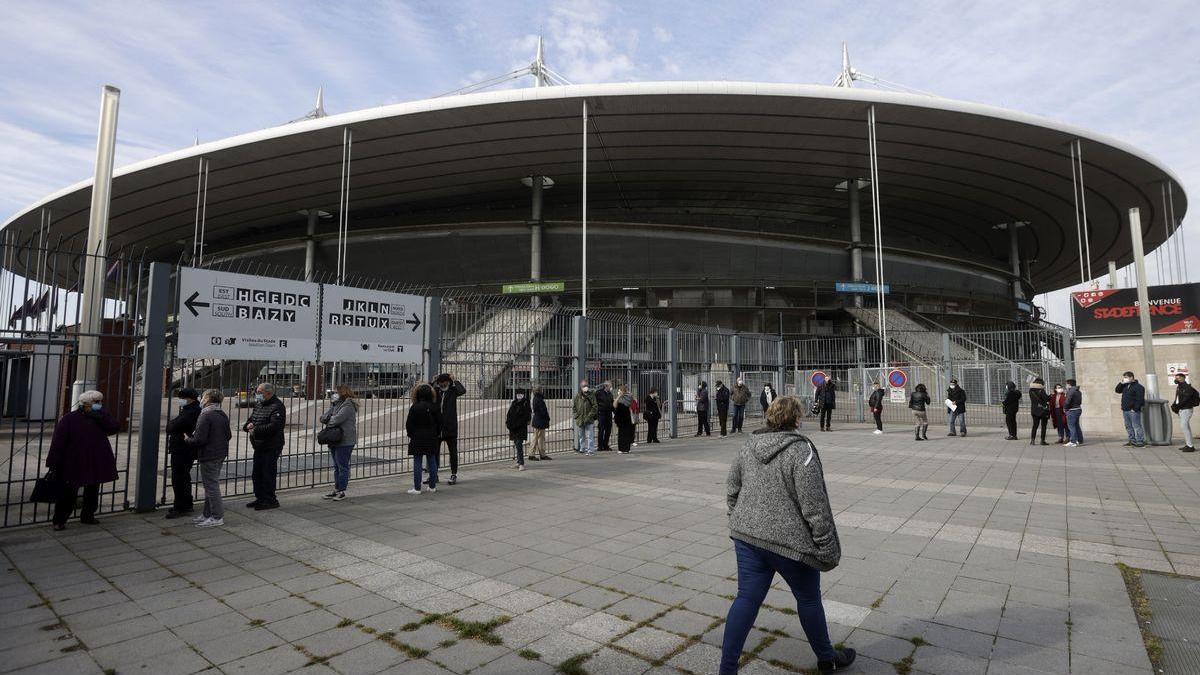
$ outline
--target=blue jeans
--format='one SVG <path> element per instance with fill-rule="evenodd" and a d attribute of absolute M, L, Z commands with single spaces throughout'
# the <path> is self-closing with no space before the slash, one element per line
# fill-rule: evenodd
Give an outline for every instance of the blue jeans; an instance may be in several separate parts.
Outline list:
<path fill-rule="evenodd" d="M 1083 439 L 1081 429 L 1079 422 L 1081 415 L 1081 409 L 1074 409 L 1066 412 L 1067 419 L 1068 437 L 1069 442 L 1079 444 L 1083 444 Z"/>
<path fill-rule="evenodd" d="M 413 465 L 414 489 L 421 490 L 422 486 L 422 461 L 426 461 L 429 472 L 429 484 L 431 488 L 435 488 L 438 481 L 438 455 L 435 451 L 434 453 L 423 455 L 419 454 L 413 456 Z"/>
<path fill-rule="evenodd" d="M 948 413 L 949 431 L 953 432 L 954 430 L 956 420 L 958 420 L 960 432 L 966 434 L 965 411 L 961 409 L 961 408 L 953 412 Z"/>
<path fill-rule="evenodd" d="M 524 440 L 515 440 L 514 443 L 516 452 L 516 456 L 517 464 L 522 466 L 525 464 L 524 451 Z"/>
<path fill-rule="evenodd" d="M 342 446 L 330 446 L 330 452 L 333 461 L 334 475 L 334 489 L 337 491 L 345 491 L 348 485 L 350 469 L 349 470 L 351 452 L 355 445 L 344 445 Z"/>
<path fill-rule="evenodd" d="M 745 405 L 740 405 L 734 404 L 732 407 L 732 431 L 735 432 L 741 431 L 743 426 L 745 413 Z"/>
<path fill-rule="evenodd" d="M 808 641 L 818 659 L 822 661 L 833 660 L 835 652 L 830 640 L 820 593 L 820 572 L 809 566 L 735 539 L 734 543 L 738 572 L 738 593 L 728 613 L 723 639 L 720 671 L 721 675 L 737 673 L 739 660 L 748 635 L 777 572 L 783 577 L 796 598 L 799 619 Z"/>
<path fill-rule="evenodd" d="M 1145 443 L 1145 437 L 1141 411 L 1123 410 L 1122 413 L 1129 441 L 1134 444 L 1141 445 Z"/>
<path fill-rule="evenodd" d="M 596 453 L 596 422 L 592 421 L 582 426 L 576 426 L 576 450 L 581 453 L 592 454 Z"/>

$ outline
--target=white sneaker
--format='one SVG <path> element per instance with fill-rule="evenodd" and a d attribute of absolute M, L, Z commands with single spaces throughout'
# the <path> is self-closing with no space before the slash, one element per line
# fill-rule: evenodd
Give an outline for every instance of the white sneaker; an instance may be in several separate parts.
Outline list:
<path fill-rule="evenodd" d="M 525 471 L 525 465 L 519 465 L 516 467 L 518 471 Z"/>
<path fill-rule="evenodd" d="M 878 429 L 873 431 L 874 434 L 879 435 L 883 433 L 882 430 L 878 430 Z"/>
<path fill-rule="evenodd" d="M 198 524 L 203 522 L 209 519 L 209 516 L 199 515 L 192 518 L 191 521 L 194 524 Z"/>
<path fill-rule="evenodd" d="M 1069 442 L 1065 444 L 1065 447 L 1077 447 L 1077 444 L 1073 442 Z"/>
<path fill-rule="evenodd" d="M 202 528 L 215 527 L 224 526 L 224 521 L 220 518 L 212 518 L 210 517 L 201 522 L 196 524 L 196 526 Z"/>
<path fill-rule="evenodd" d="M 430 493 L 436 493 L 436 487 L 429 487 L 427 491 Z"/>
<path fill-rule="evenodd" d="M 422 491 L 417 489 L 408 489 L 406 494 L 414 495 L 418 495 L 422 494 Z"/>
<path fill-rule="evenodd" d="M 331 501 L 339 501 L 344 500 L 348 497 L 344 491 L 340 491 L 330 498 Z"/>
<path fill-rule="evenodd" d="M 338 494 L 338 491 L 335 490 L 321 497 L 326 500 L 331 500 L 335 498 Z"/>

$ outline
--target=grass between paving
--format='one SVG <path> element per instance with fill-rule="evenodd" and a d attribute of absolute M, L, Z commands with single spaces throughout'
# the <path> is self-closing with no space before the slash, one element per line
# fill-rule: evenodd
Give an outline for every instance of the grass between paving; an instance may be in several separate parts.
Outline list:
<path fill-rule="evenodd" d="M 1154 672 L 1161 672 L 1163 648 L 1161 639 L 1150 630 L 1152 615 L 1150 604 L 1141 580 L 1142 570 L 1130 567 L 1122 563 L 1117 563 L 1126 587 L 1131 603 L 1136 615 L 1146 651 L 1151 663 Z"/>

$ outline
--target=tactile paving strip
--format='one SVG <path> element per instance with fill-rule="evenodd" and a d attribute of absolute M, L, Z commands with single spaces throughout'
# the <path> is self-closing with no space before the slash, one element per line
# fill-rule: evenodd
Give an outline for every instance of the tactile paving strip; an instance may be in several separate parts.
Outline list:
<path fill-rule="evenodd" d="M 1200 581 L 1188 578 L 1178 578 L 1147 572 L 1142 572 L 1142 583 L 1150 604 L 1152 614 L 1151 631 L 1162 639 L 1163 644 L 1162 671 L 1168 674 L 1200 673 Z"/>

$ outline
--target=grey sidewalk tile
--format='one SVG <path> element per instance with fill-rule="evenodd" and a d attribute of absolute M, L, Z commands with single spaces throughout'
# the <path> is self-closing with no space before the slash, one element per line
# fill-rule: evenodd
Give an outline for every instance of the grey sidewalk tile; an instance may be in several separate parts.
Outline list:
<path fill-rule="evenodd" d="M 408 660 L 406 656 L 387 644 L 379 640 L 372 640 L 371 642 L 349 649 L 331 659 L 327 663 L 330 667 L 342 673 L 361 675 L 371 675 L 388 669 Z"/>
<path fill-rule="evenodd" d="M 456 644 L 446 647 L 432 650 L 426 659 L 439 663 L 450 670 L 459 673 L 471 672 L 483 665 L 496 660 L 511 652 L 503 646 L 490 645 L 474 640 L 460 640 Z"/>
<path fill-rule="evenodd" d="M 220 670 L 224 673 L 255 675 L 278 675 L 299 670 L 306 673 L 311 672 L 311 668 L 305 667 L 310 658 L 288 645 L 280 645 L 246 656 L 237 659 L 220 665 Z"/>
<path fill-rule="evenodd" d="M 685 639 L 652 627 L 642 627 L 616 641 L 615 644 L 650 659 L 661 659 L 685 643 Z"/>
<path fill-rule="evenodd" d="M 342 618 L 323 609 L 312 609 L 311 611 L 267 624 L 266 628 L 287 642 L 296 642 L 309 636 L 337 626 L 341 622 Z"/>
<path fill-rule="evenodd" d="M 187 646 L 172 633 L 165 631 L 143 633 L 137 637 L 96 649 L 89 650 L 90 655 L 104 667 L 116 667 L 119 671 L 121 666 L 144 662 L 156 656 L 169 652 L 174 652 Z"/>
<path fill-rule="evenodd" d="M 264 628 L 248 628 L 247 630 L 193 645 L 199 653 L 217 666 L 273 648 L 278 648 L 285 645 L 284 640 Z M 291 649 L 285 647 L 285 651 Z"/>

